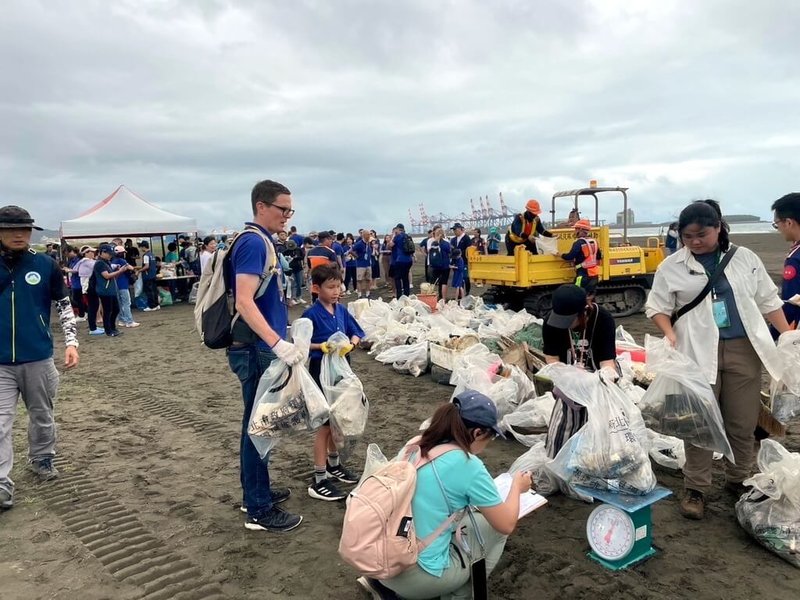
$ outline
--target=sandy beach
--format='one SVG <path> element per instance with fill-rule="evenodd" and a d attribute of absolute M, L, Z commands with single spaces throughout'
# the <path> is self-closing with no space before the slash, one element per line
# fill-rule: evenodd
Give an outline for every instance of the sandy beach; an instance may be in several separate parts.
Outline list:
<path fill-rule="evenodd" d="M 89 338 L 84 323 L 81 329 L 81 366 L 63 374 L 56 412 L 59 429 L 59 480 L 38 485 L 25 470 L 26 415 L 20 407 L 15 428 L 17 507 L 0 515 L 0 596 L 3 600 L 186 599 L 219 598 L 256 599 L 347 599 L 364 597 L 355 584 L 356 574 L 339 560 L 336 550 L 345 504 L 314 501 L 305 493 L 312 469 L 311 434 L 290 438 L 273 453 L 271 473 L 274 483 L 293 489 L 286 507 L 306 517 L 299 530 L 281 536 L 244 530 L 238 470 L 238 451 L 242 404 L 238 382 L 229 370 L 224 352 L 204 349 L 193 329 L 192 306 L 176 305 L 152 314 L 136 314 L 143 326 L 118 338 Z M 593 507 L 561 496 L 551 497 L 548 505 L 522 520 L 490 582 L 491 598 L 511 600 L 547 599 L 645 599 L 742 600 L 797 597 L 800 572 L 753 541 L 736 523 L 732 498 L 723 491 L 719 467 L 704 521 L 690 522 L 677 513 L 677 497 L 682 487 L 681 475 L 657 467 L 658 481 L 676 493 L 654 507 L 656 557 L 626 571 L 612 574 L 587 558 L 586 519 Z M 440 402 L 448 401 L 452 388 L 397 373 L 360 350 L 354 354 L 353 367 L 363 380 L 372 408 L 367 433 L 349 463 L 360 470 L 367 441 L 377 443 L 387 454 L 396 452 Z M 777 234 L 734 235 L 734 242 L 756 250 L 777 282 L 780 277 L 786 245 Z M 490 446 L 484 459 L 493 475 L 502 472 L 526 449 L 514 441 L 497 441 Z M 643 314 L 617 321 L 639 340 L 656 330 Z M 790 450 L 800 451 L 797 423 L 784 442 Z M 64 355 L 57 340 L 57 366 Z"/>

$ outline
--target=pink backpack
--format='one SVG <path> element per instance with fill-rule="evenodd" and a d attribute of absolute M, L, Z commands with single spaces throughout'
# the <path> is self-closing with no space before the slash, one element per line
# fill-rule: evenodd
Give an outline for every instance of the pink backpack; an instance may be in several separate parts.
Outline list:
<path fill-rule="evenodd" d="M 442 444 L 430 450 L 427 458 L 422 458 L 418 447 L 409 445 L 404 450 L 405 460 L 400 459 L 388 463 L 366 479 L 363 484 L 351 493 L 347 505 L 339 547 L 340 557 L 364 576 L 380 580 L 391 579 L 416 564 L 419 553 L 434 541 L 463 515 L 463 511 L 457 511 L 449 516 L 433 533 L 421 540 L 416 539 L 411 503 L 415 491 L 418 469 L 446 453 L 461 448 L 454 444 Z M 412 463 L 409 459 L 415 453 L 416 457 Z"/>

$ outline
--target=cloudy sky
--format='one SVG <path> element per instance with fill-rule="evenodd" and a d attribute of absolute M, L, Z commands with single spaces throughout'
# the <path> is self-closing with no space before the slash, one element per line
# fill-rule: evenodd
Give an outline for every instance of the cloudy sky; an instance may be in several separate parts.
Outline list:
<path fill-rule="evenodd" d="M 441 1 L 433 0 L 113 0 L 4 0 L 0 24 L 0 204 L 23 204 L 48 228 L 80 213 L 122 183 L 159 206 L 197 218 L 201 227 L 235 226 L 248 216 L 250 187 L 261 178 L 277 179 L 292 189 L 298 228 L 381 229 L 407 219 L 422 201 L 430 213 L 456 214 L 468 209 L 469 199 L 488 194 L 496 207 L 499 191 L 512 207 L 596 180 L 602 185 L 626 185 L 638 219 L 669 220 L 693 197 L 719 197 L 726 212 L 768 215 L 771 201 L 800 187 L 800 35 L 800 3 L 789 0 L 570 0 Z M 603 212 L 610 217 L 619 207 L 610 203 Z"/>

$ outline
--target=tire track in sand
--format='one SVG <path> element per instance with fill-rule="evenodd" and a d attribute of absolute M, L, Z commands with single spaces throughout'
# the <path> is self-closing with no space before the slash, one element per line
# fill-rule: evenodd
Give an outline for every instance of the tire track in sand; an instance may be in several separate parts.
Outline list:
<path fill-rule="evenodd" d="M 225 597 L 219 584 L 204 577 L 202 571 L 190 561 L 172 551 L 143 525 L 134 512 L 125 507 L 108 492 L 80 471 L 74 469 L 67 459 L 60 457 L 55 462 L 64 471 L 57 481 L 40 484 L 39 490 L 49 509 L 56 513 L 67 528 L 119 582 L 143 588 L 142 600 L 213 600 Z"/>

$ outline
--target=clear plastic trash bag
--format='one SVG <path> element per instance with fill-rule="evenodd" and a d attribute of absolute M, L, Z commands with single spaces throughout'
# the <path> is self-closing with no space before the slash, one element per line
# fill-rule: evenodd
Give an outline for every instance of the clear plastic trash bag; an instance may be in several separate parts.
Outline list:
<path fill-rule="evenodd" d="M 361 487 L 365 480 L 377 471 L 383 466 L 389 462 L 377 444 L 371 443 L 367 445 L 365 463 L 360 480 L 354 489 L 351 494 L 356 491 Z"/>
<path fill-rule="evenodd" d="M 588 415 L 587 423 L 562 447 L 548 468 L 567 484 L 634 495 L 643 495 L 652 491 L 657 483 L 648 455 L 649 443 L 644 423 L 639 409 L 613 382 L 605 380 L 601 373 L 590 373 L 575 367 L 563 365 L 551 365 L 549 373 L 555 385 L 573 401 L 586 407 Z"/>
<path fill-rule="evenodd" d="M 650 444 L 649 454 L 652 460 L 663 467 L 675 470 L 683 469 L 686 459 L 684 442 L 678 438 L 664 435 L 649 429 L 647 431 Z"/>
<path fill-rule="evenodd" d="M 512 475 L 517 472 L 524 471 L 531 473 L 534 488 L 536 492 L 542 495 L 551 495 L 559 491 L 559 484 L 557 480 L 550 471 L 545 468 L 545 465 L 551 461 L 547 456 L 544 441 L 540 441 L 535 444 L 528 450 L 514 461 L 508 471 Z"/>
<path fill-rule="evenodd" d="M 364 392 L 362 383 L 352 370 L 346 358 L 334 351 L 324 355 L 321 363 L 320 380 L 323 392 L 330 407 L 330 423 L 333 440 L 338 448 L 344 448 L 347 442 L 363 435 L 367 422 L 369 410 L 369 404 Z M 327 341 L 334 349 L 347 346 L 350 342 L 346 335 L 341 332 L 336 332 Z"/>
<path fill-rule="evenodd" d="M 786 423 L 792 419 L 800 416 L 800 331 L 790 331 L 781 335 L 778 340 L 777 348 L 780 359 L 782 376 L 779 380 L 772 380 L 770 388 L 772 415 L 781 422 Z"/>
<path fill-rule="evenodd" d="M 553 394 L 549 392 L 540 397 L 533 398 L 520 405 L 517 409 L 501 418 L 499 422 L 500 428 L 510 433 L 522 444 L 531 447 L 545 438 L 547 434 L 524 434 L 516 430 L 520 428 L 540 428 L 547 427 L 555 401 Z"/>
<path fill-rule="evenodd" d="M 743 482 L 745 486 L 752 486 L 752 490 L 744 494 L 736 504 L 737 519 L 742 527 L 765 547 L 796 567 L 800 568 L 800 454 L 788 451 L 780 444 L 772 440 L 762 440 L 757 460 L 760 472 Z"/>
<path fill-rule="evenodd" d="M 248 427 L 250 437 L 262 458 L 266 456 L 279 438 L 299 432 L 316 430 L 329 419 L 330 409 L 323 393 L 311 376 L 303 362 L 291 366 L 276 358 L 260 378 Z M 292 324 L 293 341 L 307 356 L 313 327 L 309 319 L 299 319 Z"/>
<path fill-rule="evenodd" d="M 700 367 L 690 358 L 671 346 L 666 339 L 650 337 L 646 340 L 647 369 L 657 374 L 638 404 L 648 428 L 666 435 L 679 438 L 697 447 L 721 453 L 730 461 L 734 462 L 733 454 L 727 438 L 718 402 L 710 385 L 706 380 Z"/>

